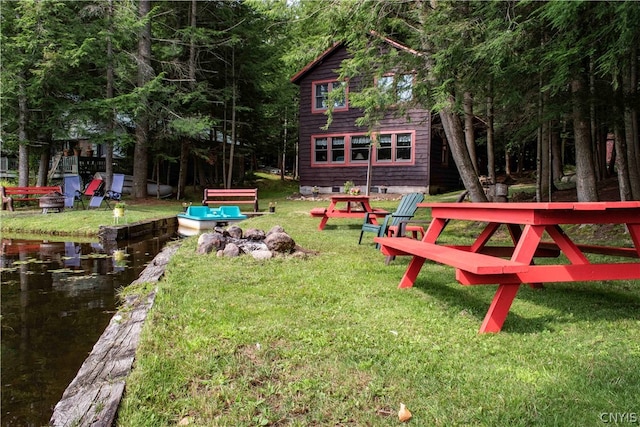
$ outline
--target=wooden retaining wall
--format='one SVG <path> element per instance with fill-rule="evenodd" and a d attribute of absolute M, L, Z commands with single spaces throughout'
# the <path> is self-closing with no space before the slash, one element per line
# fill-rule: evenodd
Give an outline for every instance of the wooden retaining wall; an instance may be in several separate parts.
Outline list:
<path fill-rule="evenodd" d="M 69 385 L 56 405 L 49 423 L 52 426 L 79 426 L 108 427 L 113 425 L 125 387 L 126 378 L 131 370 L 144 321 L 155 300 L 156 289 L 147 295 L 133 295 L 128 297 L 124 305 L 113 317 L 74 379 Z M 179 241 L 167 246 L 159 253 L 132 284 L 157 282 L 163 275 L 167 264 L 180 245 Z"/>
<path fill-rule="evenodd" d="M 147 235 L 159 235 L 166 234 L 168 230 L 177 229 L 178 225 L 176 216 L 169 217 L 151 220 L 147 220 L 134 223 L 110 226 L 100 226 L 98 234 L 101 240 L 126 240 L 138 238 Z"/>

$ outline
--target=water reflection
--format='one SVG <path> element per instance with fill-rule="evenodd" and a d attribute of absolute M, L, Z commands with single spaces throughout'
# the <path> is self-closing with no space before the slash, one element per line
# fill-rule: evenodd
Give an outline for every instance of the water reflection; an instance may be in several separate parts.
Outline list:
<path fill-rule="evenodd" d="M 173 235 L 166 235 L 137 242 L 119 242 L 115 244 L 60 242 L 3 238 L 0 254 L 0 269 L 2 324 L 1 350 L 2 422 L 3 426 L 36 426 L 47 425 L 55 405 L 112 317 L 118 304 L 116 290 L 132 282 Z"/>

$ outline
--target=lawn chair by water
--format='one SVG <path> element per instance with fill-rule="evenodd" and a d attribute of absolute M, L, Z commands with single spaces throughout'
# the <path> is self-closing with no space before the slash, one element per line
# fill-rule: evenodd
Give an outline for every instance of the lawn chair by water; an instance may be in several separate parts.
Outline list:
<path fill-rule="evenodd" d="M 82 198 L 81 185 L 80 175 L 65 175 L 63 181 L 64 203 L 64 208 L 74 208 L 76 202 L 80 202 L 84 208 L 84 202 Z"/>
<path fill-rule="evenodd" d="M 104 199 L 109 209 L 111 207 L 109 201 L 119 201 L 121 198 L 124 185 L 125 175 L 123 174 L 113 174 L 112 180 L 111 189 L 106 192 Z"/>
<path fill-rule="evenodd" d="M 403 196 L 395 212 L 385 216 L 385 217 L 381 224 L 371 224 L 368 212 L 365 216 L 358 243 L 361 244 L 362 238 L 365 232 L 370 232 L 375 233 L 379 237 L 383 237 L 387 235 L 390 230 L 396 230 L 402 221 L 407 221 L 413 217 L 417 209 L 417 204 L 424 200 L 424 195 L 421 193 L 411 193 Z"/>
<path fill-rule="evenodd" d="M 104 198 L 104 180 L 95 178 L 87 185 L 83 196 L 90 197 L 89 208 L 99 208 Z"/>

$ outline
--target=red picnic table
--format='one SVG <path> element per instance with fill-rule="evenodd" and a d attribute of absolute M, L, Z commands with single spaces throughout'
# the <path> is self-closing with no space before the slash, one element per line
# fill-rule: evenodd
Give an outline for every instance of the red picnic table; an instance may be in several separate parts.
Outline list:
<path fill-rule="evenodd" d="M 417 206 L 421 208 L 431 208 L 432 221 L 421 241 L 404 237 L 375 237 L 383 253 L 388 256 L 405 255 L 413 256 L 399 284 L 400 288 L 411 287 L 426 259 L 456 267 L 456 278 L 462 285 L 498 284 L 498 288 L 480 329 L 480 333 L 500 331 L 519 288 L 524 283 L 535 285 L 542 283 L 605 280 L 625 280 L 640 279 L 640 262 L 596 262 L 587 258 L 585 253 L 594 253 L 614 256 L 619 258 L 640 258 L 640 202 L 561 202 L 539 203 L 422 203 Z M 576 244 L 561 226 L 563 224 L 625 224 L 631 239 L 630 247 L 599 246 Z M 477 221 L 487 223 L 470 246 L 437 244 L 437 239 L 451 220 Z M 487 243 L 501 225 L 506 225 L 514 246 L 488 246 Z M 559 262 L 534 266 L 534 257 L 555 257 Z M 542 242 L 543 232 L 552 238 L 551 242 Z M 561 263 L 560 253 L 565 255 L 569 263 Z"/>
<path fill-rule="evenodd" d="M 341 195 L 331 195 L 331 202 L 328 208 L 313 208 L 310 213 L 312 217 L 318 217 L 322 218 L 318 228 L 319 230 L 323 230 L 329 218 L 364 218 L 366 213 L 369 213 L 369 218 L 373 224 L 377 224 L 377 216 L 383 217 L 390 212 L 380 209 L 375 209 L 370 206 L 369 200 L 369 196 L 361 195 L 351 195 L 341 194 Z M 337 204 L 344 204 L 347 206 L 338 207 Z"/>

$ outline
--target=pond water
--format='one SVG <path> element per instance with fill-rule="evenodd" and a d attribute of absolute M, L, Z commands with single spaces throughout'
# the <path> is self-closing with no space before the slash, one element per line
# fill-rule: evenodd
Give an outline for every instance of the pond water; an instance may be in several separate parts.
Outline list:
<path fill-rule="evenodd" d="M 117 290 L 133 282 L 144 268 L 174 235 L 168 234 L 161 237 L 151 237 L 139 242 L 84 243 L 2 238 L 0 257 L 1 310 L 2 316 L 1 354 L 1 417 L 3 426 L 40 426 L 47 425 L 56 404 L 113 316 L 118 306 Z"/>

